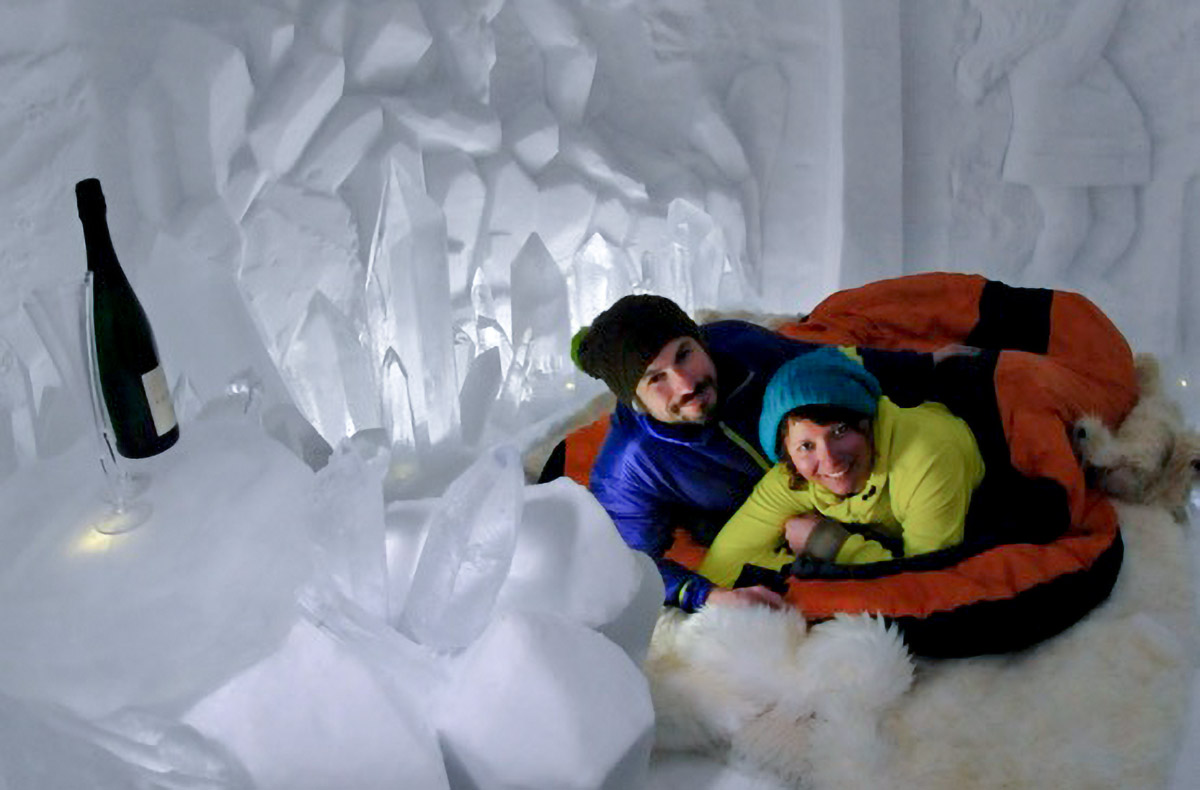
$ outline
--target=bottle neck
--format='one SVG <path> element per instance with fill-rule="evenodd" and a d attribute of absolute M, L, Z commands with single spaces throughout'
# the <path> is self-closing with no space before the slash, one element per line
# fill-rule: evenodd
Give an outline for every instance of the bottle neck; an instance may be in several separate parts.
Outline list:
<path fill-rule="evenodd" d="M 112 241 L 105 214 L 100 211 L 80 216 L 84 234 L 87 264 L 88 271 L 95 273 L 105 272 L 119 267 Z"/>

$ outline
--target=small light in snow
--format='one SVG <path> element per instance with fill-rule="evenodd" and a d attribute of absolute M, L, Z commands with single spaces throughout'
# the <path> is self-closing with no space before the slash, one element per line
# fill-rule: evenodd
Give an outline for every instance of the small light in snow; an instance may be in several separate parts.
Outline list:
<path fill-rule="evenodd" d="M 577 388 L 573 381 L 568 381 L 565 385 L 566 391 L 573 391 Z"/>
<path fill-rule="evenodd" d="M 110 549 L 118 537 L 114 534 L 106 534 L 102 531 L 111 525 L 111 519 L 121 519 L 122 515 L 107 515 L 102 519 L 89 524 L 87 529 L 83 532 L 75 542 L 74 547 L 75 553 L 86 554 L 94 554 L 103 553 Z"/>
<path fill-rule="evenodd" d="M 1188 387 L 1189 383 L 1187 379 L 1183 378 L 1184 379 L 1180 379 L 1180 386 L 1185 388 Z"/>

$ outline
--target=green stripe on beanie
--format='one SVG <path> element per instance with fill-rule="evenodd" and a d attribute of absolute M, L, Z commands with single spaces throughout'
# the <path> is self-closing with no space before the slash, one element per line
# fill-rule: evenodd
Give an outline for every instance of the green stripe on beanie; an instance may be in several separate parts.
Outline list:
<path fill-rule="evenodd" d="M 570 357 L 575 366 L 580 370 L 585 372 L 580 357 L 580 348 L 591 326 L 583 326 L 572 336 L 570 347 Z"/>

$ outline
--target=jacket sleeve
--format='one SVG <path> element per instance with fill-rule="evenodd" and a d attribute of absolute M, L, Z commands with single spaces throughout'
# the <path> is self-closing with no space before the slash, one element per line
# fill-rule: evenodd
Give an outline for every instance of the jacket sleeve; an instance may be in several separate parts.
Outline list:
<path fill-rule="evenodd" d="M 740 574 L 744 565 L 750 564 L 773 570 L 779 570 L 793 561 L 795 556 L 782 547 L 784 536 L 783 522 L 791 516 L 811 512 L 813 508 L 805 491 L 792 491 L 788 485 L 789 476 L 784 464 L 776 464 L 756 486 L 750 496 L 718 534 L 699 569 L 702 574 L 720 586 L 731 587 Z"/>
<path fill-rule="evenodd" d="M 665 586 L 664 603 L 691 612 L 703 606 L 713 585 L 709 580 L 664 556 L 672 544 L 676 522 L 671 509 L 660 502 L 646 486 L 640 485 L 630 474 L 598 474 L 594 472 L 588 486 L 612 519 L 620 535 L 632 549 L 643 552 L 652 558 L 659 570 Z"/>

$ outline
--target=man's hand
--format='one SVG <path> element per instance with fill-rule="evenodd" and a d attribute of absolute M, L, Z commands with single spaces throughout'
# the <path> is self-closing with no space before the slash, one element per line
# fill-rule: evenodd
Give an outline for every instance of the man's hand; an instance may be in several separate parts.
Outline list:
<path fill-rule="evenodd" d="M 814 512 L 788 518 L 784 523 L 784 532 L 787 544 L 793 553 L 797 556 L 803 556 L 810 537 L 813 531 L 823 518 L 819 513 Z"/>
<path fill-rule="evenodd" d="M 762 585 L 732 589 L 728 589 L 720 587 L 713 587 L 709 593 L 705 605 L 714 604 L 724 606 L 764 605 L 775 609 L 784 608 L 786 603 L 781 595 Z"/>

